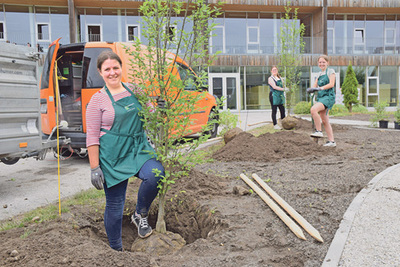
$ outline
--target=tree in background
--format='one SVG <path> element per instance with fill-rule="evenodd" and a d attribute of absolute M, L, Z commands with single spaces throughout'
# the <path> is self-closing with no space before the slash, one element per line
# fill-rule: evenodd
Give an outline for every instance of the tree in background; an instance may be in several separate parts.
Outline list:
<path fill-rule="evenodd" d="M 139 98 L 143 105 L 144 126 L 148 136 L 154 145 L 157 158 L 161 161 L 165 169 L 165 174 L 159 185 L 159 207 L 156 231 L 160 233 L 166 233 L 165 215 L 166 195 L 171 186 L 181 177 L 187 176 L 190 169 L 193 165 L 202 161 L 196 149 L 200 144 L 206 141 L 212 132 L 211 127 L 216 125 L 217 111 L 213 110 L 209 115 L 208 127 L 203 129 L 204 133 L 199 139 L 189 140 L 183 137 L 191 132 L 187 127 L 194 124 L 193 116 L 205 111 L 196 108 L 198 101 L 205 98 L 205 86 L 207 79 L 207 68 L 213 58 L 208 55 L 207 43 L 215 24 L 209 21 L 214 17 L 220 14 L 218 5 L 212 7 L 201 0 L 186 1 L 158 0 L 144 1 L 139 10 L 142 16 L 141 38 L 148 42 L 145 47 L 140 40 L 136 39 L 132 48 L 126 48 L 132 57 L 130 75 L 142 89 L 143 94 Z M 160 100 L 165 101 L 165 108 L 154 107 L 161 104 Z M 190 63 L 191 68 L 180 60 Z M 147 104 L 150 98 L 152 104 Z M 193 70 L 197 71 L 196 75 Z"/>
<path fill-rule="evenodd" d="M 342 87 L 341 91 L 344 96 L 344 103 L 349 112 L 352 112 L 352 105 L 358 103 L 358 91 L 357 87 L 358 83 L 355 72 L 353 70 L 351 62 L 350 62 L 348 66 Z"/>
<path fill-rule="evenodd" d="M 293 101 L 293 95 L 297 94 L 298 92 L 301 75 L 301 62 L 302 64 L 301 56 L 304 50 L 305 42 L 302 40 L 305 32 L 305 28 L 304 24 L 300 22 L 297 16 L 298 8 L 295 8 L 293 13 L 289 1 L 285 8 L 285 12 L 284 17 L 281 18 L 280 34 L 279 35 L 280 49 L 278 53 L 280 62 L 278 65 L 280 72 L 284 79 L 284 86 L 290 90 L 286 94 L 286 106 L 288 111 L 288 115 L 290 115 Z"/>

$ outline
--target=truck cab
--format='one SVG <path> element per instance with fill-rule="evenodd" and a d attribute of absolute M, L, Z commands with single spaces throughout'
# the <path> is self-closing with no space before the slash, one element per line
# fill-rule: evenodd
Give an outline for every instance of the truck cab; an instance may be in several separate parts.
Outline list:
<path fill-rule="evenodd" d="M 78 43 L 63 45 L 59 45 L 59 38 L 50 45 L 47 56 L 44 63 L 40 85 L 40 107 L 42 126 L 42 130 L 45 135 L 50 135 L 52 130 L 56 125 L 56 115 L 62 127 L 60 127 L 60 134 L 70 139 L 70 146 L 74 151 L 86 148 L 86 107 L 94 93 L 103 88 L 104 82 L 97 70 L 97 57 L 104 50 L 111 50 L 119 55 L 123 63 L 122 82 L 134 82 L 129 78 L 130 56 L 126 51 L 125 47 L 133 45 L 131 43 L 109 42 L 96 42 Z M 207 92 L 206 97 L 202 99 L 197 103 L 201 108 L 201 112 L 191 115 L 191 119 L 193 123 L 190 127 L 190 134 L 195 134 L 201 132 L 203 126 L 207 124 L 210 116 L 214 116 L 216 111 L 217 105 L 215 97 L 211 95 Z M 187 75 L 188 68 L 192 73 L 192 75 L 196 75 L 183 60 L 178 59 L 173 71 L 179 75 Z M 185 88 L 185 90 L 192 90 L 190 94 L 198 94 L 198 92 L 192 88 Z M 211 135 L 216 135 L 216 127 L 213 127 L 214 133 Z"/>

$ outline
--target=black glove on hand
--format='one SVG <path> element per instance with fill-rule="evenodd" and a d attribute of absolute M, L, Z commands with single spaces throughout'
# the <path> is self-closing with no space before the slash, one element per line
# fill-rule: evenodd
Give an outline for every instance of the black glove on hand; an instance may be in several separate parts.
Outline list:
<path fill-rule="evenodd" d="M 158 108 L 163 109 L 167 108 L 166 107 L 166 103 L 165 100 L 159 97 L 158 96 L 157 103 Z"/>
<path fill-rule="evenodd" d="M 95 167 L 97 168 L 91 169 L 91 182 L 94 187 L 99 190 L 102 190 L 103 188 L 103 183 L 105 182 L 103 173 L 100 167 L 100 166 Z"/>
<path fill-rule="evenodd" d="M 317 91 L 320 91 L 322 89 L 319 87 L 315 88 L 307 88 L 306 91 L 308 93 L 313 93 Z"/>

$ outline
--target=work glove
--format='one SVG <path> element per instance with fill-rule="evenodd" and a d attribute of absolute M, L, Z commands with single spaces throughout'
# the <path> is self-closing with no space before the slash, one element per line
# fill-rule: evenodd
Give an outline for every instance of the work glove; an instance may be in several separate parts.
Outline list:
<path fill-rule="evenodd" d="M 158 97 L 157 102 L 157 104 L 158 108 L 163 109 L 167 108 L 166 107 L 166 103 L 165 100 L 160 97 Z"/>
<path fill-rule="evenodd" d="M 288 88 L 284 88 L 284 92 L 286 92 L 286 93 L 290 92 L 290 89 Z"/>
<path fill-rule="evenodd" d="M 321 90 L 321 88 L 319 87 L 315 87 L 317 88 L 307 88 L 306 91 L 308 93 L 313 93 Z"/>
<path fill-rule="evenodd" d="M 104 182 L 105 182 L 103 173 L 99 165 L 95 168 L 91 169 L 91 182 L 94 187 L 99 190 L 102 190 Z"/>

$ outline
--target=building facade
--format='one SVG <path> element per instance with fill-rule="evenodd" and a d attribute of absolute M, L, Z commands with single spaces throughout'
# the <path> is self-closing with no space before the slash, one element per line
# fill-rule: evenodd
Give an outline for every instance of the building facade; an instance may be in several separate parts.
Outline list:
<path fill-rule="evenodd" d="M 320 54 L 327 54 L 330 58 L 330 65 L 338 74 L 336 83 L 337 103 L 343 103 L 340 91 L 349 62 L 353 65 L 359 84 L 359 100 L 364 105 L 371 108 L 377 100 L 387 101 L 391 107 L 399 106 L 400 70 L 400 0 L 293 0 L 290 7 L 298 9 L 299 22 L 305 24 L 305 49 L 301 57 L 302 63 L 302 73 L 300 89 L 295 98 L 297 102 L 309 100 L 304 90 L 311 85 L 318 70 L 317 59 Z M 213 54 L 220 51 L 209 70 L 209 89 L 212 94 L 227 97 L 225 107 L 234 110 L 262 110 L 271 108 L 268 98 L 269 90 L 267 83 L 271 66 L 278 65 L 279 35 L 281 19 L 285 11 L 286 0 L 226 0 L 222 8 L 223 12 L 221 16 L 215 19 L 217 25 L 210 40 L 209 53 Z M 97 41 L 114 41 L 129 42 L 138 38 L 145 43 L 147 42 L 141 34 L 142 22 L 141 15 L 138 10 L 143 1 L 129 0 L 29 0 L 3 0 L 0 6 L 0 42 L 10 42 L 19 45 L 32 45 L 45 53 L 49 44 L 54 40 L 62 37 L 60 44 Z M 218 0 L 208 0 L 208 4 L 214 4 Z M 176 20 L 183 19 L 176 16 Z"/>

